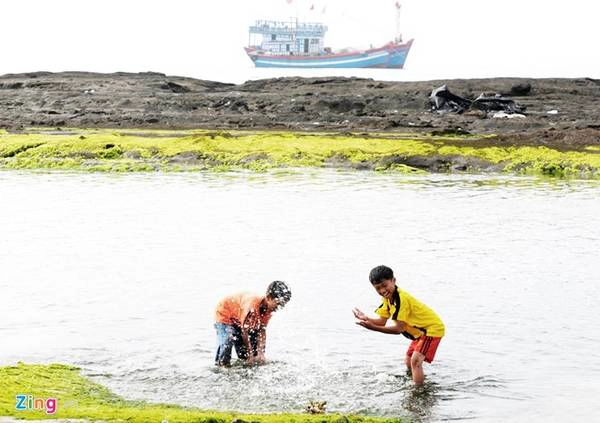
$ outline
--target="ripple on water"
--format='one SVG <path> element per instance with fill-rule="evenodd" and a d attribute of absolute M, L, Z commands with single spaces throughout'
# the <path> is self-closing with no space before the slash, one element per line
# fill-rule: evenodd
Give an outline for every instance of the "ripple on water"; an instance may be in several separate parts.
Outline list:
<path fill-rule="evenodd" d="M 502 387 L 503 381 L 492 377 L 481 377 L 469 380 L 444 383 L 433 381 L 443 379 L 434 374 L 421 387 L 415 387 L 409 375 L 404 372 L 389 372 L 350 365 L 346 371 L 338 371 L 325 367 L 288 363 L 280 361 L 271 361 L 261 367 L 245 367 L 238 362 L 228 369 L 211 366 L 202 367 L 199 374 L 190 374 L 173 367 L 169 372 L 162 368 L 135 369 L 119 377 L 96 375 L 118 392 L 130 397 L 155 401 L 168 401 L 176 392 L 179 403 L 184 405 L 224 410 L 237 410 L 243 412 L 258 412 L 279 411 L 302 412 L 307 403 L 314 400 L 327 401 L 327 411 L 335 412 L 390 416 L 407 416 L 420 422 L 435 418 L 435 406 L 440 402 L 454 399 L 458 395 Z M 470 418 L 466 410 L 462 418 Z"/>

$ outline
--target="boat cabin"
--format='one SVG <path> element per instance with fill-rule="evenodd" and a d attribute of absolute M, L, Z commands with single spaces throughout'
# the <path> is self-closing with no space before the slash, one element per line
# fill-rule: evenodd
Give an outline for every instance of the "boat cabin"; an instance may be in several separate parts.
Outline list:
<path fill-rule="evenodd" d="M 300 23 L 296 20 L 288 21 L 280 21 L 258 20 L 249 29 L 249 46 L 261 51 L 266 54 L 281 55 L 317 55 L 325 52 L 323 42 L 327 26 L 319 23 Z"/>

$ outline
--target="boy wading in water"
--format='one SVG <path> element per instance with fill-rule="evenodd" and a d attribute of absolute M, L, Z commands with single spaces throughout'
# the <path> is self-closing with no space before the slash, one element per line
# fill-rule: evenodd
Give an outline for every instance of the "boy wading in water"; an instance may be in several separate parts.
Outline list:
<path fill-rule="evenodd" d="M 378 266 L 371 270 L 369 277 L 371 283 L 377 292 L 382 298 L 382 303 L 375 311 L 378 317 L 370 318 L 357 308 L 352 311 L 357 320 L 357 324 L 371 330 L 388 334 L 401 334 L 412 340 L 405 357 L 405 363 L 408 369 L 412 374 L 413 381 L 418 385 L 422 384 L 424 380 L 423 361 L 430 363 L 433 361 L 438 345 L 445 332 L 444 324 L 435 312 L 406 292 L 398 288 L 392 269 L 386 266 Z M 391 324 L 386 326 L 387 320 L 391 319 Z"/>
<path fill-rule="evenodd" d="M 274 281 L 268 286 L 266 294 L 262 296 L 249 293 L 240 293 L 229 296 L 220 301 L 216 309 L 215 317 L 216 321 L 215 326 L 217 333 L 217 351 L 214 363 L 219 366 L 230 366 L 232 351 L 234 346 L 237 356 L 248 364 L 265 364 L 266 327 L 273 312 L 287 303 L 291 297 L 291 292 L 288 286 L 282 281 Z"/>

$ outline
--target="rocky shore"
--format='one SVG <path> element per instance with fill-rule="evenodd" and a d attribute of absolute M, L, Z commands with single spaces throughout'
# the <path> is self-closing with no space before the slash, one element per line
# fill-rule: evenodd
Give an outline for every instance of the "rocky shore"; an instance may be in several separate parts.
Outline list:
<path fill-rule="evenodd" d="M 509 78 L 413 82 L 385 82 L 354 78 L 283 78 L 251 81 L 238 85 L 151 73 L 128 74 L 56 73 L 36 73 L 0 76 L 0 168 L 49 168 L 96 171 L 156 171 L 248 169 L 258 171 L 284 167 L 323 167 L 410 172 L 501 172 L 600 179 L 600 81 L 589 78 L 569 79 L 537 79 Z M 465 103 L 472 105 L 460 110 L 434 110 L 429 99 L 432 90 L 444 84 Z M 516 106 L 509 113 L 480 109 L 497 97 Z M 471 102 L 483 92 L 488 100 Z"/>
<path fill-rule="evenodd" d="M 555 146 L 561 148 L 600 144 L 600 81 L 589 78 L 567 79 L 540 79 L 508 78 L 407 82 L 386 82 L 355 78 L 282 78 L 251 81 L 238 85 L 153 73 L 123 73 L 105 74 L 74 72 L 52 73 L 36 73 L 0 75 L 0 128 L 11 129 L 38 127 L 205 129 L 254 129 L 303 131 L 328 130 L 338 131 L 463 132 L 507 136 L 511 143 Z M 459 96 L 474 98 L 483 93 L 504 94 L 526 109 L 524 117 L 498 117 L 480 110 L 470 110 L 460 114 L 432 112 L 428 99 L 433 89 L 444 84 Z"/>

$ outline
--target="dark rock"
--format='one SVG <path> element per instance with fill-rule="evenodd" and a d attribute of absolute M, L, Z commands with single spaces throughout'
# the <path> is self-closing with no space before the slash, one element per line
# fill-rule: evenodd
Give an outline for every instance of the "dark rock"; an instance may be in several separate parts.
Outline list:
<path fill-rule="evenodd" d="M 470 135 L 470 132 L 463 129 L 459 127 L 454 127 L 456 128 L 445 128 L 441 130 L 435 130 L 431 132 L 431 135 L 436 136 L 460 135 Z"/>
<path fill-rule="evenodd" d="M 199 166 L 204 165 L 205 161 L 198 152 L 189 151 L 187 152 L 181 152 L 176 155 L 169 158 L 168 161 L 170 164 L 174 164 L 192 166 Z"/>
<path fill-rule="evenodd" d="M 258 161 L 266 161 L 270 160 L 269 156 L 265 153 L 255 153 L 257 154 L 253 154 L 243 157 L 240 161 L 241 164 L 247 164 Z"/>
<path fill-rule="evenodd" d="M 12 83 L 0 84 L 0 89 L 18 89 L 23 88 L 24 84 L 21 82 L 14 82 L 16 83 Z"/>
<path fill-rule="evenodd" d="M 306 109 L 304 105 L 294 105 L 290 110 L 291 112 L 296 113 L 301 113 L 306 111 Z"/>
<path fill-rule="evenodd" d="M 169 81 L 159 87 L 166 90 L 169 90 L 174 93 L 186 93 L 191 91 L 189 88 L 174 82 Z"/>
<path fill-rule="evenodd" d="M 509 95 L 514 96 L 527 96 L 531 92 L 531 88 L 532 88 L 530 83 L 520 83 L 512 86 Z"/>
<path fill-rule="evenodd" d="M 249 111 L 249 108 L 247 102 L 243 100 L 235 100 L 229 105 L 230 110 L 238 112 L 245 112 Z"/>

